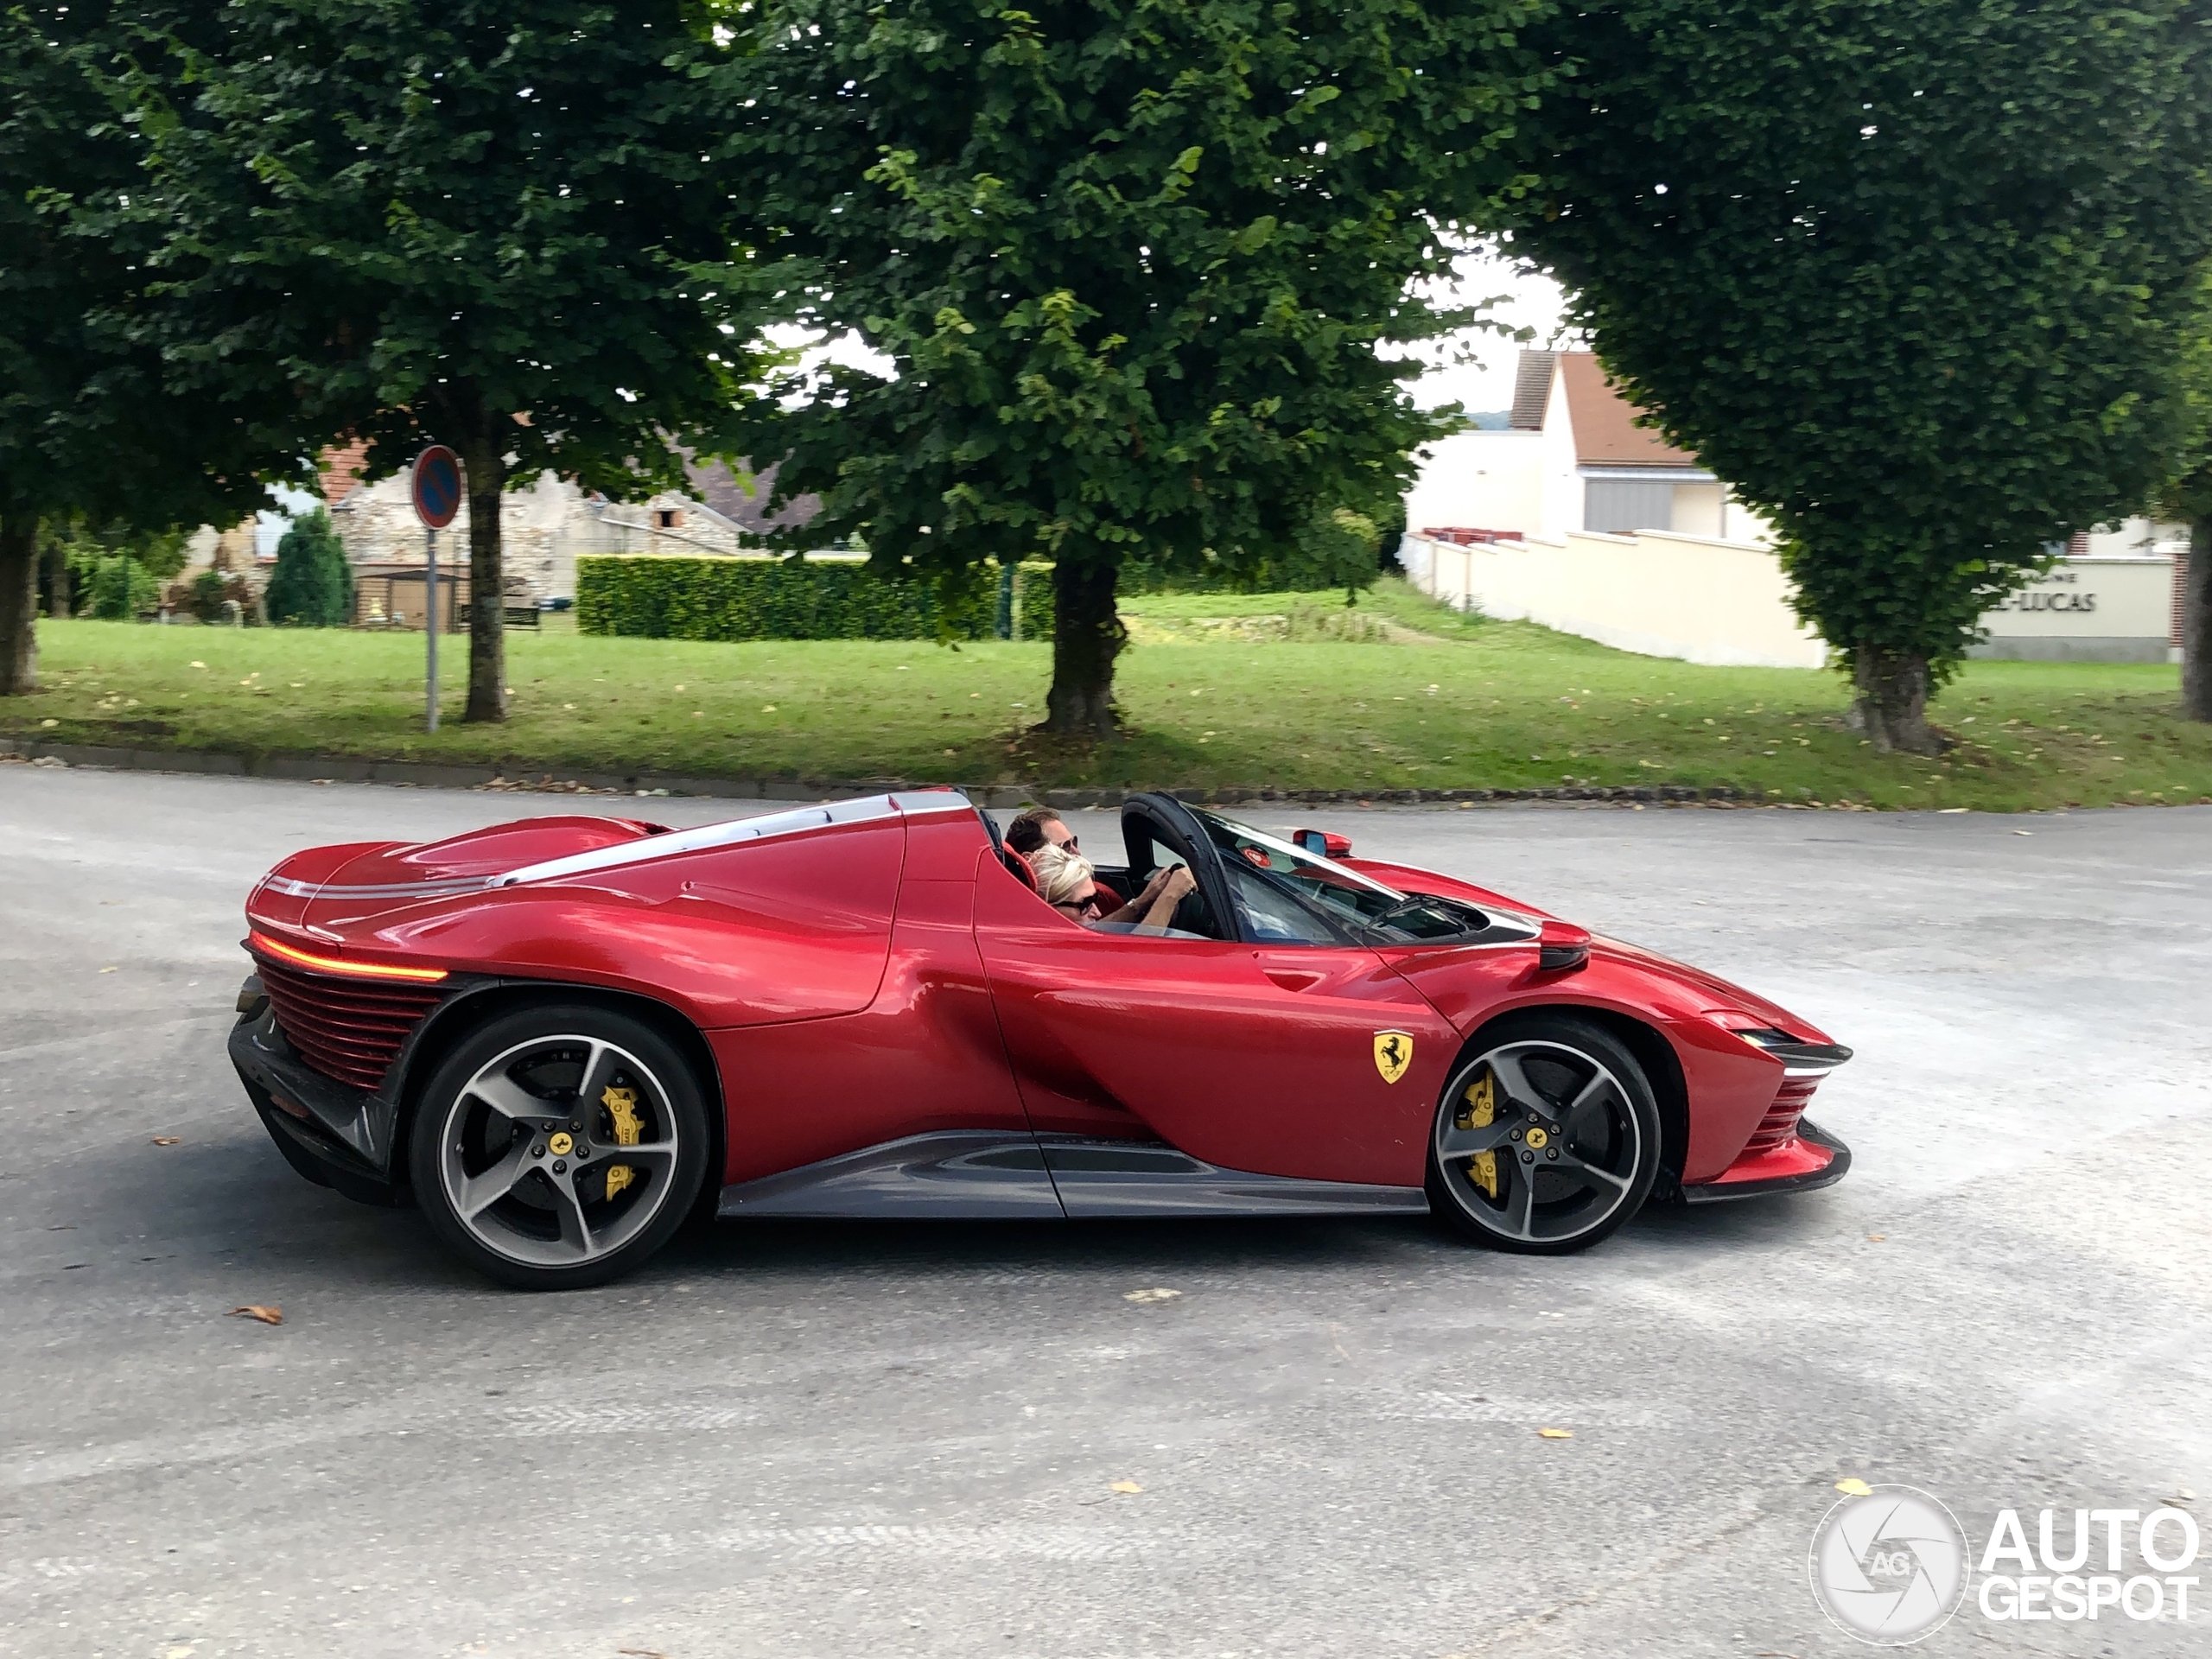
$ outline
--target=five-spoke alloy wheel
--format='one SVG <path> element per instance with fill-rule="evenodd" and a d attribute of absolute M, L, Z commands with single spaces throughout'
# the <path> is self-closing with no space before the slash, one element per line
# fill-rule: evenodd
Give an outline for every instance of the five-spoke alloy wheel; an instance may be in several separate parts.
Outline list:
<path fill-rule="evenodd" d="M 1611 1234 L 1641 1207 L 1654 1185 L 1661 1154 L 1660 1122 L 1649 1083 L 1631 1052 L 1598 1026 L 1569 1017 L 1538 1014 L 1503 1021 L 1482 1036 L 1480 1050 L 1457 1070 L 1439 1108 L 1432 1139 L 1428 1182 L 1432 1208 L 1471 1236 L 1500 1249 L 1532 1254 L 1561 1254 L 1586 1248 Z"/>
<path fill-rule="evenodd" d="M 416 1111 L 410 1153 L 416 1199 L 442 1236 L 480 1270 L 507 1283 L 528 1288 L 569 1288 L 603 1282 L 632 1268 L 659 1248 L 683 1221 L 703 1178 L 710 1139 L 698 1085 L 684 1058 L 649 1024 L 603 1008 L 578 1004 L 526 1009 L 492 1020 L 459 1045 L 434 1073 Z"/>

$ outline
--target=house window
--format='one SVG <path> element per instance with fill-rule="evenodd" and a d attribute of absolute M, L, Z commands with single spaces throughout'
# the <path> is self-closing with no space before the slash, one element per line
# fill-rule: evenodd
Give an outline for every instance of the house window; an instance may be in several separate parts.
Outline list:
<path fill-rule="evenodd" d="M 1622 533 L 1640 530 L 1671 531 L 1672 527 L 1675 482 L 1613 479 L 1592 479 L 1585 481 L 1585 531 Z"/>
<path fill-rule="evenodd" d="M 655 513 L 656 523 L 659 528 L 673 530 L 682 527 L 684 522 L 684 514 L 682 509 L 658 509 Z"/>

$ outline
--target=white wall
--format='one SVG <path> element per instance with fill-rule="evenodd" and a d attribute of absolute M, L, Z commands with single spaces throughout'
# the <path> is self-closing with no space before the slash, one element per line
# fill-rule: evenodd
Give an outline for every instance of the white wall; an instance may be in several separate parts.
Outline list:
<path fill-rule="evenodd" d="M 1643 531 L 1624 535 L 1576 532 L 1549 539 L 1463 547 L 1409 537 L 1401 556 L 1416 586 L 1443 601 L 1506 620 L 1525 620 L 1637 653 L 1716 665 L 1819 667 L 1827 660 L 1827 645 L 1790 609 L 1791 588 L 1771 547 L 1752 543 Z M 2171 617 L 2172 565 L 2167 558 L 2086 558 L 2064 560 L 2045 579 L 1981 620 L 1992 637 L 1972 655 L 2015 659 L 2166 662 Z"/>
<path fill-rule="evenodd" d="M 1427 528 L 1466 527 L 1537 533 L 1542 529 L 1541 434 L 1516 431 L 1479 431 L 1455 435 L 1425 448 L 1422 469 L 1407 499 L 1407 527 L 1415 532 Z"/>
<path fill-rule="evenodd" d="M 1465 547 L 1434 543 L 1417 550 L 1409 565 L 1427 568 L 1415 582 L 1440 600 L 1506 620 L 1526 620 L 1630 652 L 1716 665 L 1818 668 L 1826 661 L 1826 646 L 1788 607 L 1789 586 L 1771 550 L 1760 545 L 1655 531 L 1614 535 L 1576 531 L 1555 539 Z"/>

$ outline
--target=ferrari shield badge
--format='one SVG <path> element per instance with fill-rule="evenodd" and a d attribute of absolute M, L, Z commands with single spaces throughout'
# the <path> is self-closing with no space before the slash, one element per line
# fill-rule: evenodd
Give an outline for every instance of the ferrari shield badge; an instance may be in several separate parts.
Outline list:
<path fill-rule="evenodd" d="M 1373 1051 L 1376 1066 L 1386 1083 L 1394 1084 L 1403 1076 L 1410 1065 L 1414 1052 L 1414 1039 L 1411 1034 L 1400 1031 L 1382 1031 L 1374 1034 Z"/>

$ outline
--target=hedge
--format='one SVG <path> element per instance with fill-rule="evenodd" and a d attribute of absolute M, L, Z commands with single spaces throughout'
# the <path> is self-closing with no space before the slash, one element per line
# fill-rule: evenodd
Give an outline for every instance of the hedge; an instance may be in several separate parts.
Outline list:
<path fill-rule="evenodd" d="M 577 559 L 576 610 L 579 631 L 586 634 L 727 641 L 775 639 L 910 639 L 940 638 L 940 601 L 933 582 L 893 580 L 863 562 L 686 556 L 587 556 Z M 1052 616 L 1051 565 L 1025 563 L 1014 573 L 1014 637 L 1049 639 Z M 944 632 L 961 640 L 1001 637 L 1000 582 L 987 578 L 945 607 Z"/>

